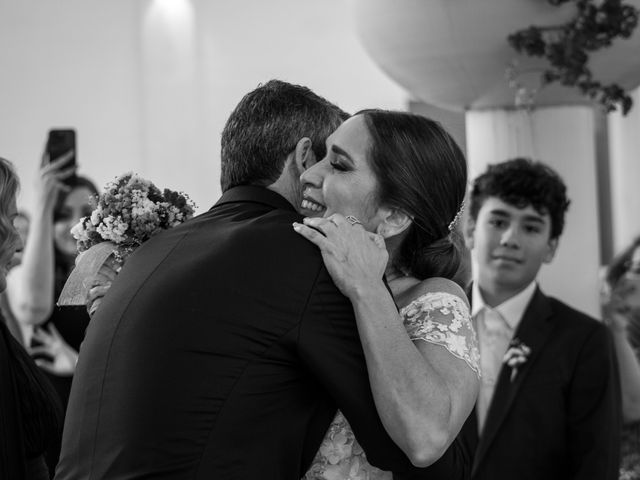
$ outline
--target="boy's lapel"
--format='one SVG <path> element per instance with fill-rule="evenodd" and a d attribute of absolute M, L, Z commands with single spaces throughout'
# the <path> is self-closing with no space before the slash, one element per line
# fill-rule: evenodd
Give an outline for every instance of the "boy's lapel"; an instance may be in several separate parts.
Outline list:
<path fill-rule="evenodd" d="M 553 323 L 550 319 L 552 312 L 549 302 L 545 295 L 537 288 L 514 335 L 518 339 L 532 350 L 525 363 L 519 367 L 516 377 L 511 381 L 512 369 L 503 364 L 496 385 L 475 456 L 472 476 L 473 476 L 499 430 L 517 395 L 523 382 L 534 365 L 553 327 Z"/>

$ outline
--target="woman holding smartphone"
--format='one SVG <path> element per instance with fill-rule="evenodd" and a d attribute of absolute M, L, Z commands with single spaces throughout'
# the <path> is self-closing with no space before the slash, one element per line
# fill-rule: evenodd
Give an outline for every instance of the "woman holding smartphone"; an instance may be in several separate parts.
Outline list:
<path fill-rule="evenodd" d="M 75 152 L 71 150 L 56 158 L 49 158 L 49 153 L 45 152 L 37 183 L 37 198 L 21 263 L 10 271 L 7 280 L 7 298 L 10 311 L 26 332 L 25 344 L 38 365 L 52 383 L 62 404 L 66 408 L 79 348 L 90 320 L 85 308 L 56 307 L 55 302 L 73 266 L 77 254 L 75 241 L 69 232 L 72 226 L 92 211 L 92 199 L 98 192 L 92 182 L 76 175 L 76 165 L 72 162 Z M 47 462 L 51 471 L 55 469 L 59 453 L 59 445 L 48 454 Z"/>

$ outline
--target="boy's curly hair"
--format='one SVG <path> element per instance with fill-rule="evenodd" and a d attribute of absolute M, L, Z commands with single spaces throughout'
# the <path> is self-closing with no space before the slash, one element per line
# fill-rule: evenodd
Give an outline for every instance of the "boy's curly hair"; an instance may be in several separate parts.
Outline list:
<path fill-rule="evenodd" d="M 525 208 L 530 205 L 540 214 L 548 213 L 551 218 L 551 239 L 559 238 L 563 230 L 565 214 L 571 201 L 566 197 L 566 186 L 560 176 L 551 168 L 541 162 L 533 161 L 527 158 L 516 158 L 501 163 L 490 165 L 487 171 L 475 179 L 471 192 L 469 215 L 475 222 L 479 211 L 487 197 L 496 197 L 507 203 L 519 208 Z"/>

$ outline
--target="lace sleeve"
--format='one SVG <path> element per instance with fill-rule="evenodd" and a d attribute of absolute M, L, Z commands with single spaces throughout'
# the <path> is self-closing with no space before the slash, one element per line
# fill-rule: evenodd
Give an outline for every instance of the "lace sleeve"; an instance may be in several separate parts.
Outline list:
<path fill-rule="evenodd" d="M 478 341 L 471 319 L 469 309 L 462 299 L 455 295 L 445 292 L 429 292 L 417 298 L 400 311 L 406 329 L 412 341 L 420 340 L 443 346 L 453 355 L 465 361 L 476 374 L 480 377 Z"/>

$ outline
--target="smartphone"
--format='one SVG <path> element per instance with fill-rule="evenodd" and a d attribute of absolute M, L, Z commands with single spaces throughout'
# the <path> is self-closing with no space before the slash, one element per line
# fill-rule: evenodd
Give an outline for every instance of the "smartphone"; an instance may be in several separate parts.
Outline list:
<path fill-rule="evenodd" d="M 46 151 L 50 162 L 65 154 L 71 150 L 74 150 L 74 153 L 65 166 L 65 168 L 77 165 L 76 164 L 77 151 L 76 140 L 76 133 L 74 129 L 51 129 L 49 131 L 46 146 Z"/>

